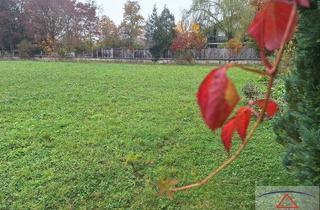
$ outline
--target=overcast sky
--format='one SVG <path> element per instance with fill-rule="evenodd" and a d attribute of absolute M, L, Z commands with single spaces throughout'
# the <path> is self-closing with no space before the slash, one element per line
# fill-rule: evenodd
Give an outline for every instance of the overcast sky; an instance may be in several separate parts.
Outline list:
<path fill-rule="evenodd" d="M 181 11 L 184 9 L 189 9 L 192 2 L 192 0 L 138 0 L 139 3 L 141 7 L 141 14 L 146 18 L 152 13 L 153 5 L 156 4 L 158 8 L 159 12 L 160 10 L 161 12 L 163 7 L 165 4 L 174 15 L 176 19 L 176 21 L 180 19 L 181 17 Z M 116 24 L 120 24 L 122 20 L 123 16 L 123 6 L 126 1 L 127 0 L 97 0 L 98 5 L 102 7 L 102 14 L 109 16 Z"/>

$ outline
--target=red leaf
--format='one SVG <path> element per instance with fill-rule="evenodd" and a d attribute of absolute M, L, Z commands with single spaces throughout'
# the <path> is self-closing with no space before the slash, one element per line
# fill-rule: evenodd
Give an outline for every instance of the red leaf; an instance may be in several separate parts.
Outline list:
<path fill-rule="evenodd" d="M 296 0 L 297 4 L 301 5 L 301 6 L 309 8 L 310 7 L 310 3 L 309 0 Z"/>
<path fill-rule="evenodd" d="M 225 148 L 229 155 L 232 143 L 232 138 L 234 130 L 236 129 L 240 136 L 243 141 L 246 137 L 246 133 L 250 122 L 251 114 L 251 109 L 248 107 L 241 107 L 238 111 L 235 117 L 230 120 L 223 126 L 221 134 L 221 138 Z"/>
<path fill-rule="evenodd" d="M 233 118 L 224 125 L 222 129 L 221 136 L 222 141 L 224 145 L 225 149 L 229 155 L 231 147 L 232 143 L 232 139 L 233 133 L 235 129 L 235 118 Z"/>
<path fill-rule="evenodd" d="M 271 118 L 276 114 L 278 110 L 278 106 L 277 103 L 272 100 L 269 100 L 268 102 L 266 111 L 269 117 Z M 253 103 L 253 104 L 258 105 L 261 109 L 263 108 L 265 103 L 265 99 L 260 99 L 262 100 L 258 100 L 254 102 Z"/>
<path fill-rule="evenodd" d="M 209 128 L 213 130 L 213 131 L 222 126 L 223 124 L 229 116 L 236 105 L 239 102 L 240 98 L 231 80 L 227 76 L 227 71 L 228 67 L 226 66 L 214 70 L 209 73 L 200 86 L 199 90 L 197 94 L 198 103 L 200 107 L 204 120 Z"/>
<path fill-rule="evenodd" d="M 280 48 L 281 43 L 287 26 L 289 21 L 291 12 L 293 8 L 293 4 L 286 1 L 280 0 L 271 0 L 266 3 L 262 9 L 258 12 L 253 21 L 249 27 L 248 32 L 256 41 L 261 48 L 265 48 L 271 51 Z M 291 38 L 295 30 L 297 22 L 297 15 L 296 13 L 293 26 L 292 26 L 290 34 L 287 41 Z M 302 4 L 306 1 L 302 0 Z"/>
<path fill-rule="evenodd" d="M 245 140 L 248 127 L 250 122 L 251 116 L 251 109 L 248 107 L 241 107 L 237 113 L 236 116 L 236 128 L 238 133 L 240 137 L 243 141 Z"/>

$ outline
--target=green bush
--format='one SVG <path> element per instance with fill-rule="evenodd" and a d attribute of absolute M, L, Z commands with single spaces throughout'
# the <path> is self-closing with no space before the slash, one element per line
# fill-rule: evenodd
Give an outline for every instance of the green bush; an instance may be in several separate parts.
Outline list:
<path fill-rule="evenodd" d="M 261 93 L 259 89 L 258 85 L 257 85 L 251 80 L 249 81 L 247 81 L 243 87 L 242 90 L 243 95 L 245 96 L 247 100 L 257 100 L 261 94 Z"/>
<path fill-rule="evenodd" d="M 17 45 L 19 54 L 20 59 L 21 58 L 30 58 L 32 54 L 33 48 L 33 46 L 31 42 L 27 40 L 24 40 L 22 41 Z"/>
<path fill-rule="evenodd" d="M 285 77 L 281 77 L 276 80 L 272 89 L 272 98 L 277 101 L 279 106 L 280 106 L 280 111 L 282 111 L 286 109 L 286 102 L 284 97 L 286 93 L 285 81 Z"/>
<path fill-rule="evenodd" d="M 66 57 L 68 53 L 69 52 L 67 47 L 63 46 L 63 44 L 59 44 L 58 46 L 57 44 L 57 52 L 60 57 Z"/>
<path fill-rule="evenodd" d="M 187 64 L 187 65 L 191 64 L 195 64 L 195 61 L 193 52 L 190 50 L 186 50 L 182 51 L 179 51 L 175 53 L 174 54 L 174 60 L 175 60 L 177 64 Z"/>
<path fill-rule="evenodd" d="M 279 70 L 280 75 L 285 75 L 290 73 L 293 69 L 295 65 L 295 61 L 296 45 L 296 39 L 293 39 L 288 43 L 286 47 L 283 55 L 281 64 Z"/>
<path fill-rule="evenodd" d="M 285 99 L 287 103 L 285 112 L 279 116 L 275 124 L 274 129 L 277 135 L 277 141 L 287 147 L 287 152 L 284 159 L 284 165 L 295 174 L 302 184 L 309 185 L 320 185 L 320 81 L 319 70 L 320 44 L 319 40 L 320 34 L 320 21 L 313 20 L 320 20 L 320 16 L 319 1 L 313 0 L 311 8 L 307 9 L 301 8 L 299 11 L 299 22 L 297 36 L 297 47 L 295 63 L 295 67 L 286 80 L 286 95 Z"/>

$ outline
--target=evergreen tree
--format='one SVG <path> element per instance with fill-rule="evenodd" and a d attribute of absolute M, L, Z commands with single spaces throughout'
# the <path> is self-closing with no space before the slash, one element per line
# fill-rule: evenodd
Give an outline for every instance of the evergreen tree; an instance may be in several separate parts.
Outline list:
<path fill-rule="evenodd" d="M 320 185 L 320 78 L 319 73 L 320 43 L 320 21 L 313 21 L 320 20 L 320 1 L 312 0 L 311 8 L 300 8 L 298 31 L 296 36 L 297 40 L 297 53 L 295 61 L 295 68 L 286 81 L 286 99 L 288 107 L 284 114 L 281 115 L 276 122 L 274 128 L 277 135 L 277 141 L 286 146 L 287 146 L 287 153 L 284 160 L 285 166 L 296 174 L 298 179 L 304 184 L 309 185 Z"/>
<path fill-rule="evenodd" d="M 166 6 L 165 6 L 159 18 L 156 36 L 155 38 L 156 42 L 160 47 L 161 51 L 160 50 L 161 54 L 162 54 L 169 50 L 173 40 L 175 37 L 175 29 L 176 25 L 175 24 L 175 20 L 174 16 L 169 10 Z"/>
<path fill-rule="evenodd" d="M 176 28 L 174 15 L 171 13 L 167 7 L 164 7 L 163 11 L 162 11 L 160 16 L 156 19 L 154 27 L 153 38 L 153 44 L 150 49 L 150 51 L 155 59 L 159 59 L 162 55 L 169 50 L 174 38 L 175 38 L 175 26 Z"/>
<path fill-rule="evenodd" d="M 154 41 L 154 35 L 157 28 L 158 14 L 156 5 L 154 5 L 153 11 L 151 15 L 149 17 L 146 23 L 145 29 L 145 33 L 146 45 L 149 47 L 153 47 L 155 42 Z"/>

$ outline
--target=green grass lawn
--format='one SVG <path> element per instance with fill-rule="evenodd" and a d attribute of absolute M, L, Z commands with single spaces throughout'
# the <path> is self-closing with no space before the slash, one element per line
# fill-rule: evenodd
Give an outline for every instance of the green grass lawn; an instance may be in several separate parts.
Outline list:
<path fill-rule="evenodd" d="M 81 63 L 7 62 L 1 61 L 0 66 L 0 209 L 176 209 L 228 209 L 254 209 L 254 193 L 256 185 L 295 185 L 293 179 L 284 169 L 281 163 L 283 148 L 275 142 L 272 130 L 272 122 L 267 122 L 260 128 L 247 148 L 237 161 L 202 188 L 176 194 L 173 200 L 157 197 L 157 180 L 167 177 L 178 179 L 181 185 L 191 183 L 202 178 L 225 159 L 226 155 L 218 133 L 212 133 L 203 123 L 195 98 L 198 86 L 211 67 L 205 66 L 147 65 Z M 229 74 L 240 89 L 247 79 L 258 79 L 250 74 L 234 70 Z M 125 162 L 134 156 L 134 166 Z M 237 136 L 234 140 L 234 148 L 239 144 L 240 140 Z"/>

